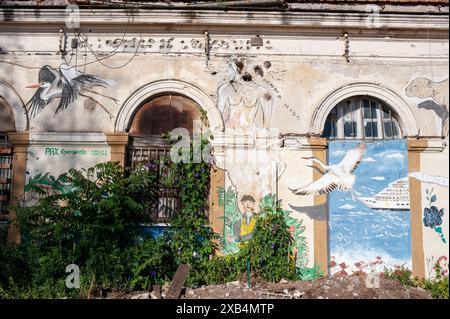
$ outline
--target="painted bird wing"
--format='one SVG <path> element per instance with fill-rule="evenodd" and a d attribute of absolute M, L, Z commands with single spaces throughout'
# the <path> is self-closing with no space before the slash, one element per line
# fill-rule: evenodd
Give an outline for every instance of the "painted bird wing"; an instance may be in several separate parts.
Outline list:
<path fill-rule="evenodd" d="M 59 104 L 55 111 L 55 114 L 63 110 L 67 109 L 70 104 L 77 98 L 78 94 L 78 87 L 71 82 L 68 81 L 64 78 L 62 78 L 58 84 L 58 87 L 62 88 L 62 92 Z"/>
<path fill-rule="evenodd" d="M 304 196 L 309 195 L 325 195 L 330 193 L 335 190 L 346 190 L 345 186 L 342 182 L 337 176 L 333 174 L 327 173 L 317 180 L 303 187 L 296 189 L 290 189 L 294 194 Z"/>
<path fill-rule="evenodd" d="M 25 107 L 28 112 L 29 116 L 31 119 L 37 116 L 50 102 L 50 100 L 45 100 L 41 99 L 40 95 L 44 89 L 42 88 L 38 88 L 35 93 L 32 97 L 25 105 Z"/>
<path fill-rule="evenodd" d="M 58 106 L 55 113 L 57 113 L 68 108 L 69 105 L 77 98 L 80 91 L 83 87 L 88 86 L 100 86 L 105 87 L 109 84 L 104 80 L 89 74 L 85 74 L 77 70 L 73 67 L 67 64 L 63 64 L 60 66 L 61 80 L 58 85 L 62 88 L 62 95 Z"/>
<path fill-rule="evenodd" d="M 72 80 L 80 87 L 86 86 L 89 87 L 98 86 L 107 87 L 108 83 L 104 80 L 98 77 L 88 74 L 82 74 Z"/>
<path fill-rule="evenodd" d="M 365 150 L 365 145 L 361 145 L 357 147 L 348 151 L 342 160 L 337 166 L 341 166 L 343 171 L 349 173 L 355 172 L 354 171 L 359 165 L 363 158 Z"/>
<path fill-rule="evenodd" d="M 73 66 L 66 63 L 60 64 L 60 71 L 61 73 L 67 81 L 69 83 L 73 86 L 77 86 L 79 90 L 83 86 L 101 86 L 105 87 L 109 84 L 104 80 L 98 77 L 92 75 L 86 74 L 78 70 Z"/>

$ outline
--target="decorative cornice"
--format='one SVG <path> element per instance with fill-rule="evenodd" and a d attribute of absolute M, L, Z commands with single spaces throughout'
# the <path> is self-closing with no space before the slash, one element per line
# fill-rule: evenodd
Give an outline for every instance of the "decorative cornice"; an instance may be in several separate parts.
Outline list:
<path fill-rule="evenodd" d="M 382 13 L 377 17 L 376 28 L 370 22 L 372 18 L 371 12 L 283 12 L 233 11 L 226 12 L 210 10 L 150 10 L 142 9 L 134 12 L 131 21 L 132 28 L 139 27 L 159 26 L 165 28 L 177 29 L 181 26 L 198 27 L 235 27 L 242 28 L 242 26 L 259 28 L 263 27 L 272 28 L 294 29 L 303 28 L 307 29 L 316 28 L 332 30 L 353 29 L 363 30 L 377 34 L 382 29 L 390 29 L 416 31 L 420 30 L 437 31 L 449 31 L 448 17 L 445 13 L 441 14 Z M 63 9 L 0 9 L 0 24 L 3 24 L 2 29 L 10 25 L 16 28 L 21 24 L 37 24 L 50 29 L 54 28 L 54 24 L 65 24 L 67 12 Z M 93 25 L 101 26 L 107 29 L 122 29 L 124 24 L 130 23 L 129 10 L 119 9 L 98 9 L 92 10 L 80 9 L 80 22 L 82 27 Z"/>
<path fill-rule="evenodd" d="M 72 145 L 95 146 L 107 146 L 108 144 L 106 135 L 103 133 L 85 133 L 63 132 L 44 132 L 42 133 L 31 133 L 29 140 L 30 146 L 55 145 Z"/>
<path fill-rule="evenodd" d="M 283 148 L 285 149 L 298 151 L 299 150 L 323 150 L 327 148 L 327 141 L 325 138 L 315 137 L 297 136 L 291 135 L 293 136 L 287 136 L 283 137 Z"/>

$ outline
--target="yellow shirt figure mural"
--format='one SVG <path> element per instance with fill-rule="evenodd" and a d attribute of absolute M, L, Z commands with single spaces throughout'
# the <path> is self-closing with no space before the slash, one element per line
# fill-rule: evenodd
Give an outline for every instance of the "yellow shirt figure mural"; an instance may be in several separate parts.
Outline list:
<path fill-rule="evenodd" d="M 244 195 L 241 200 L 241 203 L 244 209 L 244 213 L 242 214 L 242 218 L 234 223 L 233 227 L 234 237 L 235 241 L 242 243 L 248 240 L 252 237 L 253 230 L 256 223 L 255 213 L 254 209 L 255 201 L 253 197 L 248 195 Z"/>

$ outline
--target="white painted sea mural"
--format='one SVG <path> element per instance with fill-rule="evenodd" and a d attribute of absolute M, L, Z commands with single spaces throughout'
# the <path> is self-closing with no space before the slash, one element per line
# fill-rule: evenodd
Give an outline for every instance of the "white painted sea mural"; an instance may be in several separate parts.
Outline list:
<path fill-rule="evenodd" d="M 361 270 L 366 272 L 381 271 L 386 267 L 404 266 L 411 269 L 411 240 L 408 183 L 408 167 L 407 146 L 404 140 L 365 142 L 365 151 L 361 160 L 354 172 L 355 181 L 351 190 L 342 191 L 338 189 L 329 194 L 329 214 L 331 272 L 335 274 L 341 272 L 351 273 L 353 271 Z M 360 145 L 361 141 L 334 141 L 329 143 L 329 165 L 340 163 L 349 151 Z"/>

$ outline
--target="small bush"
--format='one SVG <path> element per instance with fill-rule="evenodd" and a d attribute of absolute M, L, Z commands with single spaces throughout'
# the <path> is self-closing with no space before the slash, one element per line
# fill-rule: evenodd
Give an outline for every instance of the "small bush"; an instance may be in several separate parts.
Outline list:
<path fill-rule="evenodd" d="M 397 280 L 407 287 L 420 287 L 427 290 L 431 292 L 433 299 L 449 299 L 449 279 L 448 275 L 443 275 L 441 271 L 441 267 L 438 261 L 434 268 L 436 272 L 436 277 L 432 279 L 420 279 L 412 276 L 411 270 L 402 266 L 397 268 L 393 270 L 385 270 L 384 274 L 386 278 Z"/>
<path fill-rule="evenodd" d="M 245 245 L 239 254 L 242 256 L 240 260 L 249 258 L 252 271 L 262 278 L 266 280 L 274 282 L 283 279 L 297 279 L 295 260 L 289 257 L 289 249 L 293 242 L 286 223 L 281 205 L 281 201 L 276 201 L 274 197 L 270 195 L 261 200 L 260 210 L 261 212 L 257 219 L 254 232 L 252 237 Z"/>
<path fill-rule="evenodd" d="M 153 239 L 145 239 L 141 244 L 133 248 L 133 255 L 131 264 L 133 276 L 130 285 L 132 289 L 148 289 L 150 285 L 157 284 L 161 285 L 170 280 L 175 272 L 176 270 L 173 255 L 163 238 Z"/>

